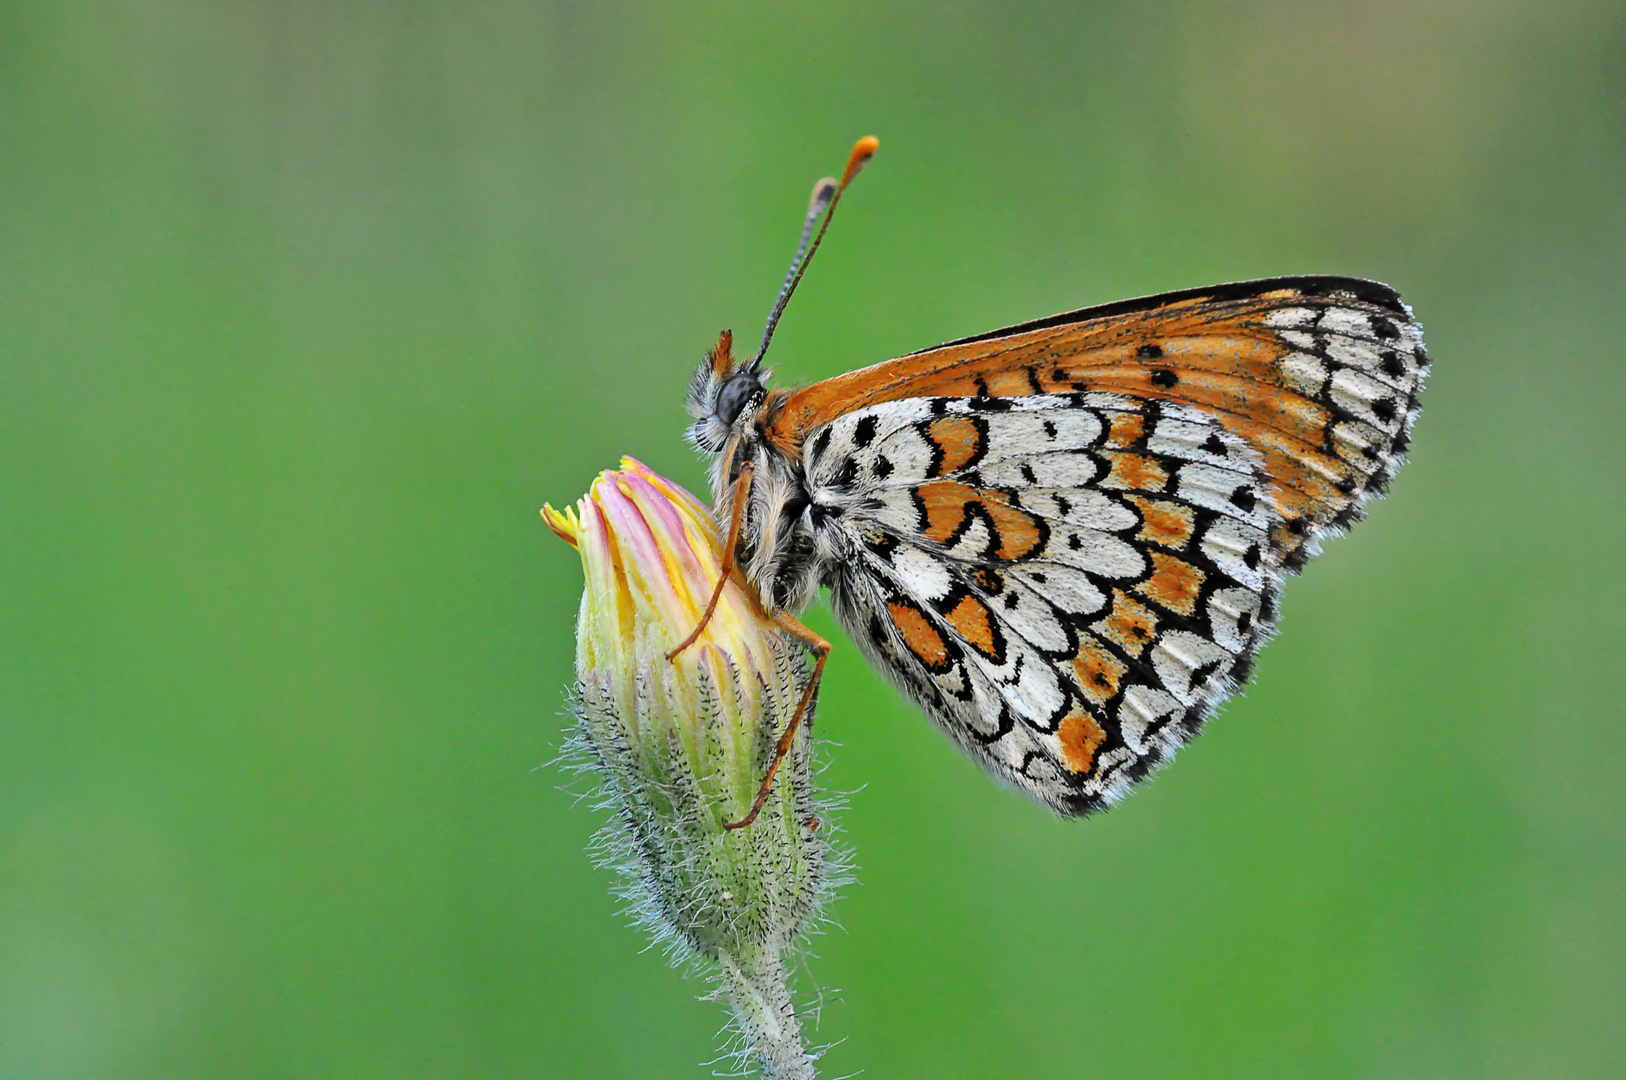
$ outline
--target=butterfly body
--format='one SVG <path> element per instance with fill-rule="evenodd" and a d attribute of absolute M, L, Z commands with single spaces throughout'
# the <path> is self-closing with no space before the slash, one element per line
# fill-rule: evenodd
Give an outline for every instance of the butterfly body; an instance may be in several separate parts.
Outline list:
<path fill-rule="evenodd" d="M 1354 278 L 1316 277 L 1234 283 L 1077 311 L 946 344 L 793 391 L 767 388 L 767 374 L 734 360 L 726 333 L 690 383 L 691 439 L 715 457 L 712 487 L 719 517 L 738 516 L 735 565 L 768 609 L 798 614 L 825 588 L 837 619 L 867 658 L 987 770 L 1064 814 L 1109 806 L 1193 736 L 1222 700 L 1246 678 L 1256 652 L 1273 631 L 1280 580 L 1359 515 L 1362 501 L 1382 490 L 1401 460 L 1428 359 L 1411 312 L 1387 286 Z"/>

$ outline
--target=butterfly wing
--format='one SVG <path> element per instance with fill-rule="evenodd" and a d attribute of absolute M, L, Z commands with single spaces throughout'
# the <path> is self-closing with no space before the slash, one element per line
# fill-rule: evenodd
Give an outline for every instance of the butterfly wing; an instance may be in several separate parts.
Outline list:
<path fill-rule="evenodd" d="M 1349 523 L 1397 466 L 1427 359 L 1410 313 L 1386 287 L 1343 279 L 1275 279 L 1093 309 L 954 343 L 810 387 L 791 396 L 768 435 L 801 452 L 813 502 L 842 535 L 848 553 L 833 573 L 831 598 L 838 617 L 866 655 L 984 766 L 1062 812 L 1082 813 L 1111 803 L 1190 738 L 1246 673 L 1272 628 L 1280 577 L 1313 552 L 1318 538 Z"/>

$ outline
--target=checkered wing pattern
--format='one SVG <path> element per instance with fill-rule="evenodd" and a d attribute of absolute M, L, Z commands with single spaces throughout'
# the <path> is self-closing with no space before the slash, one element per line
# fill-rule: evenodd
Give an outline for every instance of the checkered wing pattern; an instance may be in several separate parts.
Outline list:
<path fill-rule="evenodd" d="M 936 393 L 893 398 L 840 414 L 812 430 L 804 446 L 813 504 L 828 508 L 849 543 L 830 590 L 835 613 L 866 655 L 986 768 L 1064 813 L 1082 813 L 1111 804 L 1194 735 L 1219 703 L 1246 678 L 1255 653 L 1271 633 L 1281 578 L 1316 550 L 1317 539 L 1348 524 L 1396 467 L 1427 360 L 1408 312 L 1335 293 L 1317 297 L 1284 291 L 1177 312 L 1178 337 L 1142 312 L 1132 328 L 1140 337 L 1066 354 L 1051 327 L 1004 332 L 1002 365 L 933 367 Z"/>

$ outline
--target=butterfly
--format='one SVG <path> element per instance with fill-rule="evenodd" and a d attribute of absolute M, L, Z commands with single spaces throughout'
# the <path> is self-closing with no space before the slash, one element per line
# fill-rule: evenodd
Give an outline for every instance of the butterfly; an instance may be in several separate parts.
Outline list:
<path fill-rule="evenodd" d="M 1281 277 L 1178 291 L 1064 313 L 940 345 L 797 389 L 771 388 L 762 361 L 780 318 L 826 232 L 842 193 L 879 146 L 872 136 L 856 144 L 842 178 L 816 184 L 795 255 L 754 356 L 739 360 L 726 330 L 695 372 L 687 397 L 692 443 L 712 457 L 714 508 L 729 529 L 714 603 L 730 578 L 748 586 L 777 621 L 817 655 L 809 683 L 749 814 L 730 828 L 753 821 L 821 678 L 831 645 L 795 619 L 825 589 L 837 620 L 868 660 L 991 774 L 1063 814 L 1080 815 L 1112 805 L 1193 737 L 1224 699 L 1247 680 L 1256 654 L 1274 632 L 1282 580 L 1361 516 L 1363 501 L 1382 492 L 1402 462 L 1430 360 L 1410 308 L 1386 284 L 1339 276 Z"/>

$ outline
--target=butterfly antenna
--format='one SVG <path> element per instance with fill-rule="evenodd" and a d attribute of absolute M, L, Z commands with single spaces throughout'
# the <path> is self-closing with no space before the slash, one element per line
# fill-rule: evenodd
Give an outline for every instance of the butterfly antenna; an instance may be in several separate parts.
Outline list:
<path fill-rule="evenodd" d="M 778 319 L 788 301 L 814 229 L 819 219 L 832 204 L 837 188 L 837 181 L 829 176 L 816 182 L 812 192 L 797 251 L 790 264 L 769 317 L 759 350 L 752 362 L 754 367 L 764 354 Z"/>
<path fill-rule="evenodd" d="M 872 135 L 857 141 L 851 153 L 840 183 L 827 176 L 816 183 L 812 193 L 799 244 L 767 322 L 759 350 L 746 369 L 754 373 L 758 371 L 781 316 L 828 229 L 841 195 L 874 154 L 880 141 Z M 822 215 L 823 222 L 815 237 L 812 230 Z M 809 236 L 814 237 L 809 248 Z"/>

